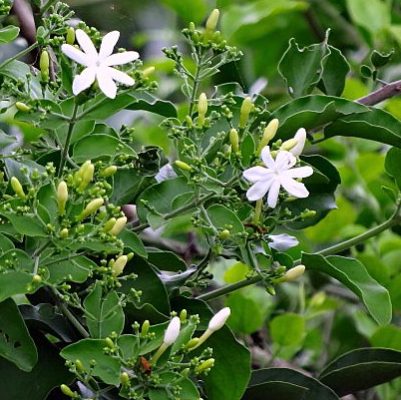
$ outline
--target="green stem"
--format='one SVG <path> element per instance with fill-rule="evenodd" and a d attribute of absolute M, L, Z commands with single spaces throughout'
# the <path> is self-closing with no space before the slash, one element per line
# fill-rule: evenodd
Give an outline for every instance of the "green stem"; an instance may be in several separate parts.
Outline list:
<path fill-rule="evenodd" d="M 202 68 L 202 57 L 200 54 L 198 57 L 194 79 L 194 83 L 192 92 L 190 100 L 190 103 L 188 115 L 192 116 L 193 111 L 195 103 L 195 101 L 199 87 L 200 81 L 200 75 Z"/>
<path fill-rule="evenodd" d="M 74 127 L 77 120 L 77 115 L 78 109 L 79 107 L 77 103 L 74 103 L 74 107 L 72 117 L 71 117 L 68 129 L 66 140 L 61 158 L 59 167 L 58 176 L 59 177 L 62 175 L 66 162 L 68 155 L 71 140 Z"/>
<path fill-rule="evenodd" d="M 52 5 L 56 3 L 57 0 L 47 0 L 49 1 L 45 4 L 41 10 L 41 13 L 44 14 L 49 10 Z"/>
<path fill-rule="evenodd" d="M 317 252 L 315 254 L 325 255 L 336 254 L 359 244 L 377 235 L 400 222 L 399 212 L 400 206 L 397 206 L 396 212 L 387 220 L 381 224 L 355 237 L 344 241 Z M 258 275 L 247 279 L 242 280 L 233 284 L 227 285 L 209 292 L 198 296 L 197 299 L 207 301 L 232 292 L 244 287 L 254 284 L 263 280 L 262 276 Z M 294 262 L 294 265 L 300 264 L 301 260 L 299 259 Z"/>
<path fill-rule="evenodd" d="M 6 66 L 13 61 L 17 60 L 17 59 L 22 57 L 28 54 L 39 46 L 40 45 L 36 42 L 34 43 L 25 49 L 20 52 L 16 54 L 12 57 L 6 60 L 2 63 L 0 65 L 0 69 L 4 68 Z"/>

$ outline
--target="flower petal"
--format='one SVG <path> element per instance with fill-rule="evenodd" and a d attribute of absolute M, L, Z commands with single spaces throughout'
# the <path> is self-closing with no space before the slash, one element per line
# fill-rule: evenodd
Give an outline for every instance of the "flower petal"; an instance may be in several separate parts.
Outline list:
<path fill-rule="evenodd" d="M 243 172 L 243 177 L 250 182 L 254 183 L 261 180 L 266 179 L 272 172 L 266 168 L 260 166 L 256 166 L 248 169 Z"/>
<path fill-rule="evenodd" d="M 92 41 L 88 35 L 82 30 L 77 28 L 76 33 L 76 37 L 79 44 L 82 49 L 93 63 L 97 61 L 98 57 L 98 54 L 96 49 Z"/>
<path fill-rule="evenodd" d="M 294 137 L 297 141 L 297 143 L 290 151 L 293 155 L 297 157 L 300 156 L 304 148 L 306 140 L 306 130 L 303 128 L 299 128 Z"/>
<path fill-rule="evenodd" d="M 130 86 L 134 85 L 135 84 L 135 80 L 125 73 L 116 69 L 108 67 L 106 67 L 108 72 L 112 78 L 114 80 L 125 85 Z"/>
<path fill-rule="evenodd" d="M 267 202 L 269 207 L 274 208 L 276 207 L 278 199 L 280 187 L 280 181 L 277 179 L 275 179 L 272 184 L 269 190 Z"/>
<path fill-rule="evenodd" d="M 286 191 L 291 195 L 298 198 L 304 198 L 308 197 L 309 193 L 304 184 L 296 181 L 290 177 L 289 178 L 286 174 L 282 174 L 280 178 L 281 184 Z"/>
<path fill-rule="evenodd" d="M 100 90 L 108 97 L 112 99 L 114 99 L 116 96 L 117 91 L 117 87 L 110 74 L 109 73 L 107 68 L 99 68 L 96 75 Z"/>
<path fill-rule="evenodd" d="M 269 146 L 265 146 L 262 150 L 261 155 L 262 160 L 266 166 L 270 169 L 275 169 L 275 162 L 272 157 L 271 155 Z"/>
<path fill-rule="evenodd" d="M 262 199 L 265 195 L 269 189 L 272 181 L 260 181 L 252 185 L 248 190 L 246 194 L 248 200 L 251 201 L 256 201 Z"/>
<path fill-rule="evenodd" d="M 296 158 L 290 152 L 286 151 L 279 151 L 276 157 L 275 163 L 277 171 L 285 171 L 293 167 L 296 163 Z"/>
<path fill-rule="evenodd" d="M 278 251 L 284 251 L 290 248 L 297 246 L 299 242 L 296 237 L 291 236 L 287 234 L 279 234 L 275 235 L 269 235 L 269 240 L 270 238 L 271 242 L 269 242 L 269 247 L 274 249 Z"/>
<path fill-rule="evenodd" d="M 83 91 L 87 89 L 94 83 L 96 76 L 96 69 L 94 68 L 89 68 L 91 67 L 84 69 L 81 74 L 77 75 L 74 79 L 73 84 L 73 91 L 74 95 L 77 95 Z"/>
<path fill-rule="evenodd" d="M 102 64 L 105 66 L 112 66 L 121 65 L 134 61 L 139 58 L 139 54 L 136 52 L 132 51 L 128 51 L 128 52 L 112 54 L 104 60 Z"/>
<path fill-rule="evenodd" d="M 73 46 L 68 44 L 63 44 L 61 48 L 62 52 L 68 57 L 79 64 L 86 66 L 90 65 L 90 60 L 89 60 L 87 55 Z"/>
<path fill-rule="evenodd" d="M 286 176 L 288 176 L 292 178 L 303 178 L 311 176 L 313 173 L 313 168 L 309 166 L 303 166 L 305 167 L 293 168 L 285 172 Z"/>
<path fill-rule="evenodd" d="M 103 37 L 99 52 L 99 60 L 102 61 L 111 55 L 120 37 L 120 32 L 118 31 L 112 31 Z"/>

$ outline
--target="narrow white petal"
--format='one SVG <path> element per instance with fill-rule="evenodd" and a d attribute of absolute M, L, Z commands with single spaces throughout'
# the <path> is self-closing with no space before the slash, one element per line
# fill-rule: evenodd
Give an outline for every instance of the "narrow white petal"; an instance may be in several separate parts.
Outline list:
<path fill-rule="evenodd" d="M 269 207 L 274 208 L 276 207 L 278 199 L 280 187 L 280 182 L 277 178 L 276 180 L 274 180 L 269 190 L 267 202 Z"/>
<path fill-rule="evenodd" d="M 254 183 L 260 180 L 266 179 L 272 172 L 266 168 L 260 166 L 256 166 L 248 169 L 243 172 L 243 177 L 250 182 Z"/>
<path fill-rule="evenodd" d="M 262 150 L 261 155 L 261 157 L 264 163 L 267 167 L 271 169 L 275 169 L 275 162 L 272 157 L 271 155 L 269 146 L 265 146 Z"/>
<path fill-rule="evenodd" d="M 270 182 L 263 181 L 259 181 L 253 185 L 248 190 L 246 194 L 248 200 L 251 201 L 256 201 L 263 198 L 269 189 L 271 184 L 271 180 Z"/>
<path fill-rule="evenodd" d="M 106 67 L 108 72 L 112 78 L 114 80 L 125 85 L 130 86 L 134 85 L 135 84 L 135 80 L 125 73 L 116 69 L 108 67 Z"/>
<path fill-rule="evenodd" d="M 275 235 L 269 235 L 269 238 L 271 241 L 268 246 L 278 251 L 284 251 L 296 246 L 300 243 L 299 242 L 296 237 L 291 236 L 287 234 L 279 234 Z"/>
<path fill-rule="evenodd" d="M 303 178 L 311 176 L 313 174 L 313 170 L 312 167 L 308 166 L 303 166 L 305 167 L 293 168 L 285 172 L 286 176 L 293 178 Z"/>
<path fill-rule="evenodd" d="M 73 46 L 68 44 L 63 44 L 61 48 L 62 52 L 68 57 L 79 64 L 86 66 L 88 66 L 90 62 L 87 55 Z"/>
<path fill-rule="evenodd" d="M 276 157 L 276 168 L 280 171 L 285 171 L 289 169 L 295 165 L 296 163 L 296 158 L 290 152 L 286 151 L 279 151 Z"/>
<path fill-rule="evenodd" d="M 76 33 L 76 37 L 79 44 L 82 49 L 93 62 L 95 62 L 98 58 L 98 54 L 96 49 L 92 41 L 88 35 L 82 30 L 77 28 Z"/>
<path fill-rule="evenodd" d="M 102 40 L 101 46 L 99 52 L 99 60 L 101 61 L 110 56 L 113 52 L 114 48 L 116 45 L 120 37 L 120 32 L 118 31 L 112 31 L 104 36 Z"/>
<path fill-rule="evenodd" d="M 83 70 L 81 74 L 77 75 L 74 79 L 73 84 L 73 91 L 74 95 L 77 95 L 83 91 L 87 89 L 94 83 L 96 75 L 96 69 L 94 68 L 87 68 Z"/>
<path fill-rule="evenodd" d="M 293 179 L 283 174 L 280 178 L 281 184 L 286 191 L 291 195 L 298 198 L 304 198 L 308 197 L 309 193 L 304 184 L 296 181 Z"/>
<path fill-rule="evenodd" d="M 304 148 L 306 140 L 306 130 L 303 128 L 299 128 L 294 137 L 297 141 L 297 143 L 290 151 L 293 155 L 297 157 L 300 156 Z"/>
<path fill-rule="evenodd" d="M 108 97 L 112 99 L 114 99 L 116 96 L 117 91 L 117 87 L 113 80 L 111 76 L 108 72 L 106 68 L 102 68 L 97 70 L 97 79 L 99 86 L 100 90 Z"/>
<path fill-rule="evenodd" d="M 113 54 L 105 59 L 104 58 L 103 65 L 108 66 L 112 66 L 121 65 L 134 61 L 139 58 L 139 54 L 137 52 L 131 51 L 127 51 L 129 52 L 119 53 Z"/>

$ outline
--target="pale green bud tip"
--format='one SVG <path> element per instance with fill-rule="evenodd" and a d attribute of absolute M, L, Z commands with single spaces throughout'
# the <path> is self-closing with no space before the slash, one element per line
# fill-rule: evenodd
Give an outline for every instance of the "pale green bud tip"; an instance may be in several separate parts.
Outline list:
<path fill-rule="evenodd" d="M 61 390 L 63 394 L 71 398 L 76 398 L 76 393 L 71 390 L 67 385 L 63 384 L 60 387 Z"/>
<path fill-rule="evenodd" d="M 181 322 L 179 317 L 174 317 L 170 322 L 165 332 L 164 336 L 163 343 L 168 346 L 172 345 L 177 339 L 179 335 L 180 332 Z"/>
<path fill-rule="evenodd" d="M 285 151 L 289 151 L 295 147 L 298 143 L 298 141 L 294 138 L 293 138 L 286 141 L 281 145 L 280 149 Z"/>
<path fill-rule="evenodd" d="M 213 358 L 211 358 L 204 361 L 198 366 L 196 368 L 196 372 L 199 373 L 206 372 L 212 368 L 214 368 L 213 367 L 215 363 L 215 359 Z"/>
<path fill-rule="evenodd" d="M 110 218 L 105 224 L 103 228 L 104 233 L 105 232 L 108 232 L 113 228 L 116 223 L 116 218 Z"/>
<path fill-rule="evenodd" d="M 126 217 L 121 217 L 117 219 L 113 227 L 111 228 L 110 233 L 112 235 L 117 236 L 125 227 L 128 221 Z"/>
<path fill-rule="evenodd" d="M 293 268 L 292 268 L 285 273 L 284 277 L 284 281 L 287 282 L 294 281 L 301 277 L 304 273 L 306 268 L 305 269 L 305 265 L 299 265 Z"/>
<path fill-rule="evenodd" d="M 260 150 L 268 144 L 275 136 L 277 132 L 279 125 L 279 120 L 277 119 L 272 119 L 267 126 L 264 130 L 264 131 L 261 142 L 259 146 Z"/>
<path fill-rule="evenodd" d="M 46 80 L 49 78 L 49 74 L 50 60 L 49 53 L 45 50 L 43 50 L 40 57 L 40 67 L 42 78 Z"/>
<path fill-rule="evenodd" d="M 42 281 L 42 277 L 40 275 L 36 274 L 35 274 L 32 279 L 32 282 L 36 284 L 40 284 Z"/>
<path fill-rule="evenodd" d="M 129 376 L 127 372 L 122 372 L 120 375 L 120 381 L 123 386 L 129 385 L 128 384 L 130 380 Z"/>
<path fill-rule="evenodd" d="M 141 334 L 142 336 L 146 336 L 148 332 L 150 327 L 150 323 L 149 320 L 145 320 L 142 325 L 141 330 Z"/>
<path fill-rule="evenodd" d="M 239 150 L 239 136 L 237 130 L 233 128 L 233 129 L 230 130 L 229 139 L 230 137 L 230 143 L 234 152 L 238 152 Z"/>
<path fill-rule="evenodd" d="M 77 371 L 81 373 L 85 371 L 83 370 L 85 370 L 83 365 L 81 361 L 78 358 L 75 362 L 75 364 Z"/>
<path fill-rule="evenodd" d="M 120 276 L 123 271 L 128 261 L 128 257 L 125 255 L 119 257 L 118 258 L 114 263 L 112 266 L 112 272 L 114 276 Z"/>
<path fill-rule="evenodd" d="M 196 338 L 198 337 L 190 339 L 186 345 L 187 350 L 188 349 L 191 349 L 195 347 L 199 344 L 200 340 L 200 338 Z"/>
<path fill-rule="evenodd" d="M 104 203 L 104 199 L 102 198 L 97 198 L 93 200 L 87 205 L 82 214 L 83 219 L 84 218 L 96 212 Z"/>
<path fill-rule="evenodd" d="M 220 13 L 219 9 L 214 9 L 211 13 L 206 22 L 206 29 L 210 31 L 214 31 L 216 28 L 219 20 L 220 14 Z"/>
<path fill-rule="evenodd" d="M 68 189 L 67 185 L 65 181 L 61 181 L 58 186 L 57 189 L 57 200 L 59 212 L 60 214 L 64 214 L 65 206 L 68 200 Z"/>
<path fill-rule="evenodd" d="M 22 112 L 29 112 L 31 109 L 31 107 L 22 102 L 16 102 L 15 105 L 18 110 Z"/>
<path fill-rule="evenodd" d="M 60 232 L 60 236 L 62 239 L 66 239 L 67 238 L 69 234 L 69 230 L 67 228 L 63 228 Z"/>
<path fill-rule="evenodd" d="M 226 307 L 222 309 L 212 317 L 210 321 L 208 326 L 208 330 L 214 332 L 222 328 L 231 314 L 231 311 L 229 307 Z"/>
<path fill-rule="evenodd" d="M 145 69 L 144 69 L 142 73 L 143 77 L 147 77 L 151 75 L 155 72 L 156 68 L 153 66 L 151 66 L 149 67 Z"/>
<path fill-rule="evenodd" d="M 205 116 L 207 112 L 208 106 L 208 101 L 207 97 L 205 93 L 201 93 L 198 100 L 198 114 L 201 116 Z"/>
<path fill-rule="evenodd" d="M 13 190 L 17 195 L 19 197 L 23 200 L 26 196 L 22 186 L 20 182 L 17 177 L 12 177 L 11 180 L 11 186 Z"/>
<path fill-rule="evenodd" d="M 109 177 L 113 175 L 117 172 L 118 167 L 113 165 L 111 166 L 110 166 L 101 171 L 100 175 L 103 177 Z"/>
<path fill-rule="evenodd" d="M 219 234 L 219 238 L 223 240 L 225 240 L 229 238 L 230 236 L 230 231 L 227 229 L 222 230 Z"/>
<path fill-rule="evenodd" d="M 191 171 L 192 169 L 192 167 L 186 163 L 180 160 L 176 160 L 174 163 L 177 167 L 185 171 Z"/>
<path fill-rule="evenodd" d="M 67 45 L 68 44 L 73 45 L 75 41 L 75 29 L 73 27 L 69 27 L 67 31 L 66 38 Z"/>
<path fill-rule="evenodd" d="M 250 97 L 246 97 L 243 101 L 240 112 L 240 119 L 239 126 L 242 128 L 244 128 L 247 122 L 248 122 L 249 116 L 253 108 L 253 103 L 251 98 Z"/>

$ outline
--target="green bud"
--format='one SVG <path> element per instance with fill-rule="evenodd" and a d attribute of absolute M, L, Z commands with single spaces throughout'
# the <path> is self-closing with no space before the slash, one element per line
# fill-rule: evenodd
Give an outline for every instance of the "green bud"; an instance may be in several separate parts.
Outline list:
<path fill-rule="evenodd" d="M 65 207 L 68 200 L 68 189 L 67 185 L 65 181 L 61 181 L 58 186 L 57 189 L 57 196 L 58 210 L 60 215 L 63 215 L 65 211 Z"/>
<path fill-rule="evenodd" d="M 174 163 L 176 166 L 182 170 L 187 171 L 191 171 L 192 169 L 192 167 L 186 163 L 180 160 L 176 160 Z"/>
<path fill-rule="evenodd" d="M 198 122 L 199 126 L 203 126 L 205 121 L 205 117 L 208 109 L 208 101 L 207 97 L 205 93 L 201 93 L 198 100 Z"/>
<path fill-rule="evenodd" d="M 117 219 L 114 225 L 110 231 L 109 232 L 111 235 L 116 236 L 124 229 L 127 223 L 127 219 L 125 216 Z"/>
<path fill-rule="evenodd" d="M 306 218 L 311 218 L 315 216 L 316 215 L 316 211 L 314 210 L 305 210 L 305 211 L 301 213 L 301 218 L 305 219 Z"/>
<path fill-rule="evenodd" d="M 75 29 L 73 27 L 69 27 L 67 30 L 66 39 L 67 44 L 73 45 L 75 42 Z"/>
<path fill-rule="evenodd" d="M 115 276 L 120 276 L 123 271 L 128 261 L 128 257 L 125 255 L 119 257 L 118 258 L 114 263 L 112 266 L 112 274 Z"/>
<path fill-rule="evenodd" d="M 280 150 L 289 151 L 293 148 L 298 144 L 298 141 L 294 138 L 284 141 L 280 148 Z"/>
<path fill-rule="evenodd" d="M 131 252 L 127 254 L 128 261 L 132 260 L 134 256 L 134 254 L 135 253 Z"/>
<path fill-rule="evenodd" d="M 144 337 L 147 335 L 150 327 L 150 323 L 149 320 L 145 320 L 142 325 L 141 330 L 141 336 Z"/>
<path fill-rule="evenodd" d="M 78 358 L 75 362 L 75 366 L 78 372 L 81 373 L 85 371 L 84 367 L 82 363 Z"/>
<path fill-rule="evenodd" d="M 181 322 L 185 322 L 187 320 L 187 316 L 188 314 L 186 309 L 182 309 L 179 315 L 179 317 Z"/>
<path fill-rule="evenodd" d="M 265 129 L 257 150 L 257 154 L 259 155 L 264 147 L 268 145 L 270 141 L 274 138 L 277 132 L 279 124 L 279 120 L 278 119 L 274 119 L 269 122 L 269 123 Z"/>
<path fill-rule="evenodd" d="M 102 198 L 97 198 L 93 200 L 92 200 L 85 208 L 81 214 L 80 217 L 80 219 L 84 219 L 90 215 L 94 214 L 104 203 L 104 199 Z"/>
<path fill-rule="evenodd" d="M 130 380 L 129 376 L 127 372 L 122 372 L 120 375 L 120 381 L 123 386 L 127 386 L 129 384 Z"/>
<path fill-rule="evenodd" d="M 43 82 L 47 82 L 49 80 L 49 76 L 50 60 L 49 53 L 45 50 L 43 50 L 40 57 L 40 65 L 41 77 Z"/>
<path fill-rule="evenodd" d="M 68 238 L 69 232 L 70 231 L 66 228 L 63 228 L 60 232 L 60 238 L 64 239 Z"/>
<path fill-rule="evenodd" d="M 155 72 L 156 68 L 153 66 L 151 66 L 147 68 L 142 71 L 142 76 L 146 78 L 147 77 L 151 75 Z"/>
<path fill-rule="evenodd" d="M 246 97 L 243 101 L 242 106 L 241 104 L 240 115 L 239 126 L 242 130 L 246 125 L 249 119 L 249 116 L 254 106 L 252 101 L 250 97 Z"/>
<path fill-rule="evenodd" d="M 237 130 L 233 128 L 233 129 L 230 130 L 229 139 L 230 137 L 230 142 L 232 149 L 234 152 L 238 152 L 239 150 L 239 136 Z"/>
<path fill-rule="evenodd" d="M 200 338 L 196 337 L 197 338 L 193 338 L 189 340 L 185 347 L 188 349 L 191 349 L 195 347 L 199 344 L 200 340 Z"/>
<path fill-rule="evenodd" d="M 216 29 L 220 15 L 220 13 L 219 9 L 214 9 L 209 16 L 206 22 L 206 29 L 210 31 L 214 31 Z"/>
<path fill-rule="evenodd" d="M 32 283 L 36 284 L 40 284 L 42 281 L 42 277 L 40 275 L 36 274 L 35 274 L 32 279 Z"/>
<path fill-rule="evenodd" d="M 195 368 L 195 372 L 198 374 L 209 371 L 214 365 L 215 363 L 215 359 L 213 358 L 209 358 L 201 363 L 200 365 Z"/>
<path fill-rule="evenodd" d="M 25 199 L 26 197 L 25 193 L 22 186 L 20 182 L 17 177 L 12 177 L 11 180 L 11 186 L 16 195 L 22 199 Z"/>
<path fill-rule="evenodd" d="M 81 176 L 82 180 L 80 184 L 80 189 L 83 190 L 84 190 L 93 179 L 94 175 L 94 166 L 89 160 L 89 162 L 87 165 L 86 162 L 83 166 Z"/>
<path fill-rule="evenodd" d="M 16 102 L 15 105 L 18 110 L 22 112 L 29 112 L 31 109 L 31 107 L 22 102 Z"/>
<path fill-rule="evenodd" d="M 113 340 L 109 337 L 107 337 L 103 340 L 105 340 L 107 347 L 111 348 L 112 350 L 115 346 Z"/>
<path fill-rule="evenodd" d="M 67 385 L 63 384 L 60 387 L 61 390 L 63 394 L 71 398 L 77 398 L 77 393 L 72 391 Z"/>
<path fill-rule="evenodd" d="M 225 240 L 229 238 L 230 236 L 230 231 L 227 229 L 222 230 L 219 234 L 219 238 L 223 240 Z"/>
<path fill-rule="evenodd" d="M 117 218 L 110 218 L 105 224 L 103 228 L 104 233 L 105 232 L 109 232 L 114 226 L 117 220 L 115 219 Z"/>
<path fill-rule="evenodd" d="M 105 177 L 109 177 L 113 175 L 117 172 L 118 167 L 113 165 L 106 168 L 100 172 L 100 176 Z"/>

